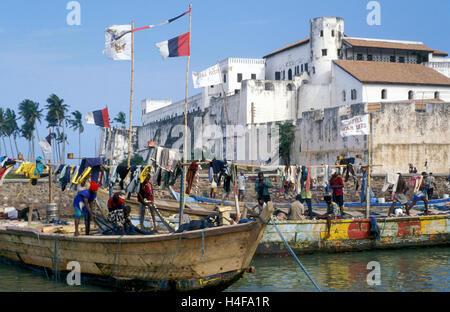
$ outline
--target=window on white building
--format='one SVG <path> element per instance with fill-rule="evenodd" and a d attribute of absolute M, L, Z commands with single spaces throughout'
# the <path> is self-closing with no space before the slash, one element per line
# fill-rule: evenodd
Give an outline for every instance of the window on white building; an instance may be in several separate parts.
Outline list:
<path fill-rule="evenodd" d="M 434 94 L 434 98 L 436 99 L 440 99 L 440 92 L 436 91 Z"/>
<path fill-rule="evenodd" d="M 313 74 L 315 74 L 315 66 L 312 67 Z"/>
<path fill-rule="evenodd" d="M 275 72 L 275 80 L 281 80 L 281 72 Z"/>
<path fill-rule="evenodd" d="M 301 66 L 301 72 L 304 72 L 304 67 L 302 63 Z"/>
<path fill-rule="evenodd" d="M 238 84 L 240 82 L 242 82 L 243 77 L 242 73 L 238 73 L 237 76 L 237 80 Z"/>
<path fill-rule="evenodd" d="M 227 76 L 225 73 L 223 76 L 223 81 L 225 84 L 227 80 Z"/>
<path fill-rule="evenodd" d="M 357 93 L 356 89 L 352 89 L 351 92 L 351 98 L 352 100 L 356 100 L 357 98 Z"/>
<path fill-rule="evenodd" d="M 305 71 L 309 73 L 308 63 L 305 63 Z"/>
<path fill-rule="evenodd" d="M 334 37 L 335 37 L 335 32 L 333 29 L 331 32 L 331 36 Z"/>
<path fill-rule="evenodd" d="M 394 56 L 390 56 L 390 62 L 396 62 L 396 57 Z"/>
<path fill-rule="evenodd" d="M 399 63 L 405 63 L 405 57 L 404 56 L 400 56 L 399 59 Z"/>
<path fill-rule="evenodd" d="M 357 60 L 363 60 L 363 54 L 357 54 Z"/>
<path fill-rule="evenodd" d="M 342 91 L 342 96 L 343 102 L 346 102 L 346 91 L 344 91 L 346 90 Z"/>
<path fill-rule="evenodd" d="M 327 49 L 322 49 L 322 56 L 327 56 Z"/>
<path fill-rule="evenodd" d="M 323 37 L 324 35 L 324 33 L 322 29 L 320 32 L 320 37 Z"/>
<path fill-rule="evenodd" d="M 369 54 L 367 56 L 367 61 L 373 61 L 373 55 Z"/>
<path fill-rule="evenodd" d="M 271 83 L 265 83 L 265 90 L 268 91 L 273 91 L 274 89 L 274 85 Z"/>
<path fill-rule="evenodd" d="M 292 75 L 292 69 L 289 69 L 288 72 L 288 80 L 292 80 L 293 76 Z"/>
<path fill-rule="evenodd" d="M 381 92 L 381 98 L 383 99 L 387 99 L 387 90 L 385 89 L 384 88 Z"/>
<path fill-rule="evenodd" d="M 251 78 L 252 80 L 256 80 L 256 74 L 251 74 Z"/>
<path fill-rule="evenodd" d="M 285 70 L 283 70 L 282 75 L 282 80 L 286 80 Z"/>
<path fill-rule="evenodd" d="M 414 93 L 411 89 L 408 93 L 408 99 L 410 100 L 414 99 Z"/>

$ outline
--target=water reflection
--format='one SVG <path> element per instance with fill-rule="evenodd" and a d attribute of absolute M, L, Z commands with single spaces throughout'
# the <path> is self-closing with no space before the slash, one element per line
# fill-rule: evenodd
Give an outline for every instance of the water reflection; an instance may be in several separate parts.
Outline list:
<path fill-rule="evenodd" d="M 324 291 L 356 292 L 379 291 L 450 291 L 450 271 L 449 262 L 450 248 L 428 248 L 362 252 L 351 253 L 306 255 L 300 256 L 300 260 L 314 280 Z M 316 291 L 311 282 L 291 257 L 275 258 L 266 258 L 256 257 L 251 264 L 256 267 L 256 274 L 248 276 L 232 286 L 226 291 Z M 371 270 L 367 269 L 367 264 L 372 261 L 376 261 L 380 264 L 381 272 L 381 285 L 368 286 L 367 276 Z"/>

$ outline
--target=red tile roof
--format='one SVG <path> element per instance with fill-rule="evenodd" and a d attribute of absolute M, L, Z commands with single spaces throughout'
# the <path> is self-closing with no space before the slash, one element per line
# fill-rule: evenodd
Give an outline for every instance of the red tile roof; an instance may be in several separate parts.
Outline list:
<path fill-rule="evenodd" d="M 310 38 L 306 38 L 299 41 L 293 43 L 277 50 L 270 53 L 264 56 L 263 57 L 263 58 L 267 58 L 279 53 L 295 47 L 308 43 L 310 40 Z"/>
<path fill-rule="evenodd" d="M 365 83 L 383 83 L 406 84 L 433 85 L 450 86 L 450 78 L 449 78 L 433 69 L 422 65 L 414 64 L 382 62 L 364 61 L 342 60 L 335 60 L 334 63 L 358 80 Z"/>

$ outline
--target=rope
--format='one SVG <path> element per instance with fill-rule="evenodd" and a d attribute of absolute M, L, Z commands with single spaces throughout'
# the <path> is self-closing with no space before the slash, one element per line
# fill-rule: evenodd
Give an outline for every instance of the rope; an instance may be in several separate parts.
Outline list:
<path fill-rule="evenodd" d="M 171 261 L 168 268 L 166 272 L 163 276 L 159 282 L 159 288 L 161 288 L 161 284 L 164 282 L 168 275 L 173 264 L 179 249 L 181 240 L 183 235 L 181 232 L 178 241 L 177 246 Z"/>
<path fill-rule="evenodd" d="M 293 257 L 296 261 L 307 276 L 311 281 L 318 291 L 321 292 L 321 290 L 320 288 L 314 281 L 307 271 L 301 263 L 300 261 L 291 248 L 278 228 L 272 218 L 271 220 L 272 224 L 276 230 L 280 237 L 283 241 L 285 245 Z"/>
<path fill-rule="evenodd" d="M 42 260 L 42 265 L 44 269 L 44 271 L 46 275 L 47 279 L 49 279 L 48 273 L 47 273 L 46 269 L 43 255 L 42 250 L 42 249 L 40 241 L 40 235 L 38 231 L 37 235 L 38 237 L 38 242 L 40 250 L 40 252 Z"/>
<path fill-rule="evenodd" d="M 120 236 L 118 239 L 118 248 L 117 248 L 114 256 L 114 260 L 112 270 L 111 277 L 115 279 L 115 283 L 116 289 L 118 284 L 118 278 L 117 280 L 114 276 L 116 263 L 117 254 L 119 257 L 119 262 L 118 267 L 119 265 L 119 272 L 120 270 L 120 254 L 121 238 L 124 236 Z"/>
<path fill-rule="evenodd" d="M 200 257 L 201 261 L 204 257 L 205 253 L 205 241 L 204 243 L 205 236 L 205 232 L 204 234 L 205 229 L 203 229 L 201 233 L 202 235 L 202 253 Z"/>
<path fill-rule="evenodd" d="M 59 234 L 56 234 L 55 237 L 55 242 L 54 255 L 53 264 L 54 280 L 57 281 L 59 276 L 59 271 L 58 262 L 59 258 L 58 258 L 59 240 Z"/>

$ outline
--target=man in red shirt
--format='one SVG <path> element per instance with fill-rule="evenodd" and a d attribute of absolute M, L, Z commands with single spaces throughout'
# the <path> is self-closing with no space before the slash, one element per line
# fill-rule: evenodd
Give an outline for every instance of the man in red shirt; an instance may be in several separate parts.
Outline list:
<path fill-rule="evenodd" d="M 108 208 L 109 212 L 120 209 L 123 209 L 125 206 L 125 201 L 119 196 L 122 194 L 118 193 L 115 193 L 113 197 L 108 200 Z"/>
<path fill-rule="evenodd" d="M 145 211 L 149 204 L 154 202 L 154 193 L 152 184 L 150 181 L 150 176 L 147 176 L 145 180 L 141 185 L 140 190 L 138 194 L 138 200 L 141 204 L 140 215 L 140 225 L 142 230 L 144 229 Z M 154 230 L 156 230 L 156 221 L 155 223 L 156 217 L 154 212 L 150 209 L 149 209 L 151 213 L 153 222 Z"/>
<path fill-rule="evenodd" d="M 343 179 L 335 170 L 331 177 L 330 182 L 330 186 L 333 191 L 332 196 L 333 194 L 333 202 L 337 203 L 340 207 L 341 215 L 342 217 L 344 214 L 344 191 L 343 193 L 344 183 Z"/>

